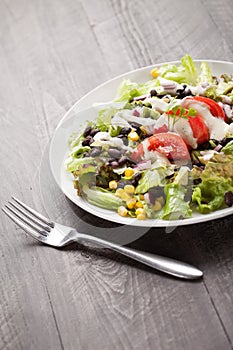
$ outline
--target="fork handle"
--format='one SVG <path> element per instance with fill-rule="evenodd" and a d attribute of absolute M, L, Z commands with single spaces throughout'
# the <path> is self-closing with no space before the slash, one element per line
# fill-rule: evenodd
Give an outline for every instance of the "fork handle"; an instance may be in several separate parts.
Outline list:
<path fill-rule="evenodd" d="M 173 259 L 146 252 L 139 251 L 134 249 L 123 246 L 95 237 L 84 234 L 78 234 L 78 237 L 76 237 L 76 240 L 81 243 L 89 242 L 98 244 L 103 247 L 111 249 L 126 256 L 165 273 L 178 277 L 186 279 L 196 279 L 202 277 L 203 275 L 202 271 L 189 264 Z"/>

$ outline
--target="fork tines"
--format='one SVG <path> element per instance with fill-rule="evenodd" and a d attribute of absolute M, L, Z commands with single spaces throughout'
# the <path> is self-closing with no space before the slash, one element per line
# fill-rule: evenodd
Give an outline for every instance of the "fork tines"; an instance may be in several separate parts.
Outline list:
<path fill-rule="evenodd" d="M 54 226 L 54 223 L 33 209 L 26 205 L 15 197 L 12 197 L 12 200 L 2 209 L 6 215 L 25 231 L 33 236 L 33 237 L 41 240 L 41 235 L 46 236 L 51 230 Z"/>

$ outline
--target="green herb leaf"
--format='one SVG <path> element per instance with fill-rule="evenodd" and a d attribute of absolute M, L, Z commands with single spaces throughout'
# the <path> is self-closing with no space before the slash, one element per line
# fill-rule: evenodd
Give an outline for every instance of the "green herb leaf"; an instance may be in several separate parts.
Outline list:
<path fill-rule="evenodd" d="M 194 108 L 189 108 L 187 116 L 194 117 L 196 116 L 197 112 Z"/>

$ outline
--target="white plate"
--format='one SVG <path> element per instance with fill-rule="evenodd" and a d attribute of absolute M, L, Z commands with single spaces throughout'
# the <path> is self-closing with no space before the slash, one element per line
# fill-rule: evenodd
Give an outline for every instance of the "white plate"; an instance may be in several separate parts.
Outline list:
<path fill-rule="evenodd" d="M 104 219 L 117 223 L 137 226 L 156 227 L 162 227 L 186 225 L 212 220 L 233 214 L 233 207 L 223 209 L 207 214 L 194 213 L 192 217 L 187 219 L 171 221 L 159 220 L 152 220 L 138 221 L 140 220 L 120 216 L 113 211 L 99 208 L 90 204 L 82 198 L 78 197 L 73 187 L 73 179 L 72 175 L 66 173 L 64 165 L 64 159 L 66 158 L 68 151 L 67 141 L 72 132 L 79 130 L 86 120 L 94 120 L 100 107 L 94 105 L 97 103 L 106 103 L 113 100 L 116 94 L 117 89 L 124 79 L 129 79 L 141 83 L 145 82 L 151 78 L 150 72 L 152 68 L 164 64 L 162 63 L 132 71 L 117 77 L 99 86 L 90 92 L 74 104 L 72 108 L 68 111 L 58 125 L 55 131 L 50 145 L 49 156 L 52 173 L 58 185 L 66 196 L 73 202 L 88 212 Z M 210 64 L 213 74 L 217 76 L 221 75 L 222 73 L 233 74 L 233 63 L 220 61 L 215 61 L 205 60 Z M 204 60 L 196 60 L 197 67 Z M 176 64 L 180 62 L 177 61 L 168 63 Z"/>

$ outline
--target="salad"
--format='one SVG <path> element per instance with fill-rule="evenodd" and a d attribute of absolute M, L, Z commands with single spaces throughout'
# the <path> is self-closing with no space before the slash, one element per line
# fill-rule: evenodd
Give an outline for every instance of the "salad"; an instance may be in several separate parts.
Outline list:
<path fill-rule="evenodd" d="M 73 174 L 74 190 L 91 204 L 99 207 L 117 211 L 120 216 L 137 218 L 139 220 L 153 219 L 172 220 L 189 218 L 195 210 L 203 214 L 233 205 L 233 76 L 224 74 L 219 77 L 213 76 L 208 62 L 202 62 L 198 70 L 189 54 L 185 55 L 179 65 L 166 64 L 151 71 L 151 79 L 143 84 L 127 80 L 123 81 L 117 92 L 115 101 L 99 112 L 96 119 L 87 123 L 82 129 L 73 133 L 69 140 L 69 154 L 65 163 L 67 171 Z"/>

